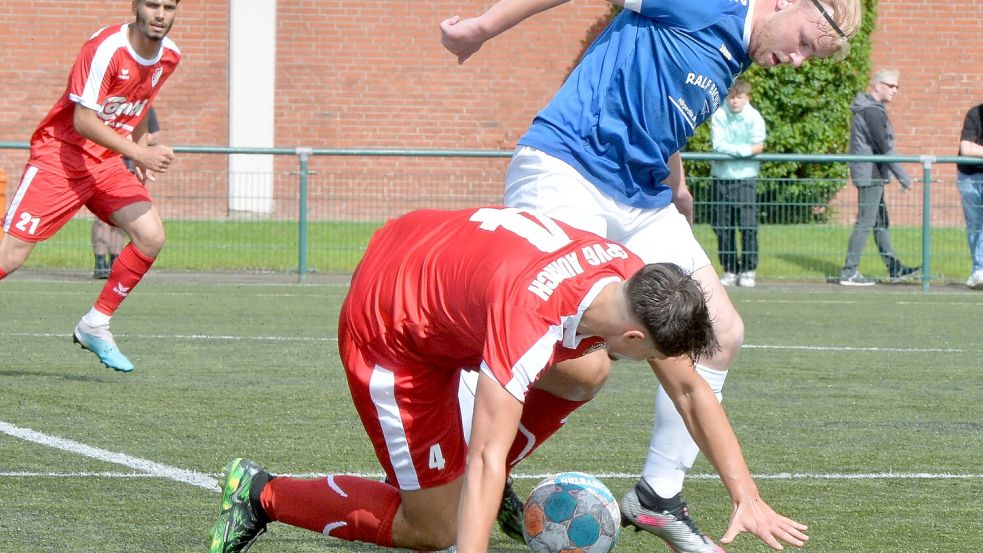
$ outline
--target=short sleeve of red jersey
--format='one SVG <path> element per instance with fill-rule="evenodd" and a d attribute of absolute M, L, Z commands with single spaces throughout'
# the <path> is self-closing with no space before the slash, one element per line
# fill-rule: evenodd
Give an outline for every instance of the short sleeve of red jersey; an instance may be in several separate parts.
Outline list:
<path fill-rule="evenodd" d="M 497 381 L 512 395 L 522 403 L 529 387 L 551 363 L 556 345 L 563 339 L 562 323 L 552 323 L 537 318 L 536 313 L 529 308 L 532 306 L 496 303 L 490 306 L 491 312 L 488 316 L 485 348 L 482 357 L 481 370 Z"/>
<path fill-rule="evenodd" d="M 100 42 L 91 39 L 81 48 L 70 75 L 68 90 L 69 98 L 73 101 L 95 111 L 101 111 L 105 92 L 108 86 L 107 77 L 114 74 L 110 67 L 113 58 L 112 54 L 113 50 L 102 49 L 103 54 L 98 56 Z"/>

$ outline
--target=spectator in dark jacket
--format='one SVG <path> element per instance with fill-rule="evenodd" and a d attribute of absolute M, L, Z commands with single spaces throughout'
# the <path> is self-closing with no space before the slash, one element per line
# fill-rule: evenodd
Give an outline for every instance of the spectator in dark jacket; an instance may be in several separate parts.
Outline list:
<path fill-rule="evenodd" d="M 983 181 L 983 165 L 957 164 L 957 181 L 966 220 L 968 243 L 972 259 L 972 271 L 965 285 L 973 289 L 983 290 Z M 966 115 L 960 138 L 959 156 L 983 158 L 983 103 L 970 109 Z"/>
<path fill-rule="evenodd" d="M 900 182 L 905 192 L 912 187 L 912 179 L 899 163 L 854 162 L 850 164 L 851 181 L 858 189 L 858 212 L 856 224 L 849 241 L 847 257 L 841 273 L 840 285 L 863 286 L 873 285 L 874 281 L 863 276 L 858 269 L 870 231 L 874 232 L 875 241 L 882 259 L 887 267 L 891 282 L 897 282 L 917 272 L 921 267 L 910 267 L 901 263 L 895 255 L 889 232 L 889 220 L 884 195 L 884 187 L 890 181 L 892 173 Z M 850 154 L 863 155 L 895 155 L 894 133 L 885 106 L 895 98 L 898 92 L 898 72 L 893 70 L 882 70 L 873 73 L 867 93 L 858 93 L 851 106 L 853 116 L 851 125 Z"/>

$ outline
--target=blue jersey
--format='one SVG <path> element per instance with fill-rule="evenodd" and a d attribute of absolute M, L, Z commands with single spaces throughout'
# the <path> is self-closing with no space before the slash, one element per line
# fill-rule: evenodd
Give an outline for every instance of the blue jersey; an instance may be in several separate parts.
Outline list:
<path fill-rule="evenodd" d="M 671 190 L 662 182 L 669 176 L 668 157 L 681 149 L 699 126 L 719 107 L 734 79 L 752 64 L 747 52 L 750 29 L 749 0 L 643 0 L 639 13 L 625 9 L 600 35 L 547 107 L 540 111 L 519 144 L 530 146 L 567 162 L 602 191 L 621 202 L 638 208 L 655 208 L 671 204 Z"/>

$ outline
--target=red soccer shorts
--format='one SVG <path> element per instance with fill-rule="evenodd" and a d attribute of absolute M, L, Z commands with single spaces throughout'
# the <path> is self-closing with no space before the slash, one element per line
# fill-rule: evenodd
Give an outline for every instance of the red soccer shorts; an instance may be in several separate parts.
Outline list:
<path fill-rule="evenodd" d="M 464 474 L 467 451 L 458 401 L 460 370 L 434 367 L 400 366 L 385 367 L 367 358 L 351 339 L 343 323 L 339 334 L 339 348 L 355 407 L 371 440 L 378 458 L 390 481 L 403 490 L 427 489 L 451 482 Z"/>
<path fill-rule="evenodd" d="M 138 202 L 153 202 L 146 188 L 122 163 L 114 161 L 97 174 L 71 178 L 58 175 L 28 163 L 19 186 L 3 221 L 3 231 L 27 242 L 40 242 L 49 238 L 62 228 L 84 205 L 100 219 L 107 222 L 112 214 L 119 209 Z"/>

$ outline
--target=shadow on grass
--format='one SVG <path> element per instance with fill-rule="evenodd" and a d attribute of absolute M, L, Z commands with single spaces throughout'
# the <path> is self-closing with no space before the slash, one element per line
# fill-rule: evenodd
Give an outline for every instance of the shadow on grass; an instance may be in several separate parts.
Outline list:
<path fill-rule="evenodd" d="M 842 268 L 839 265 L 826 260 L 799 254 L 777 254 L 776 257 L 791 264 L 798 266 L 808 272 L 818 272 L 827 277 L 827 279 L 834 277 L 838 279 Z"/>
<path fill-rule="evenodd" d="M 0 370 L 0 377 L 33 377 L 56 378 L 62 380 L 84 382 L 93 382 L 106 383 L 117 382 L 119 379 L 109 378 L 102 376 L 83 375 L 73 374 L 61 374 L 37 371 L 11 370 Z"/>

